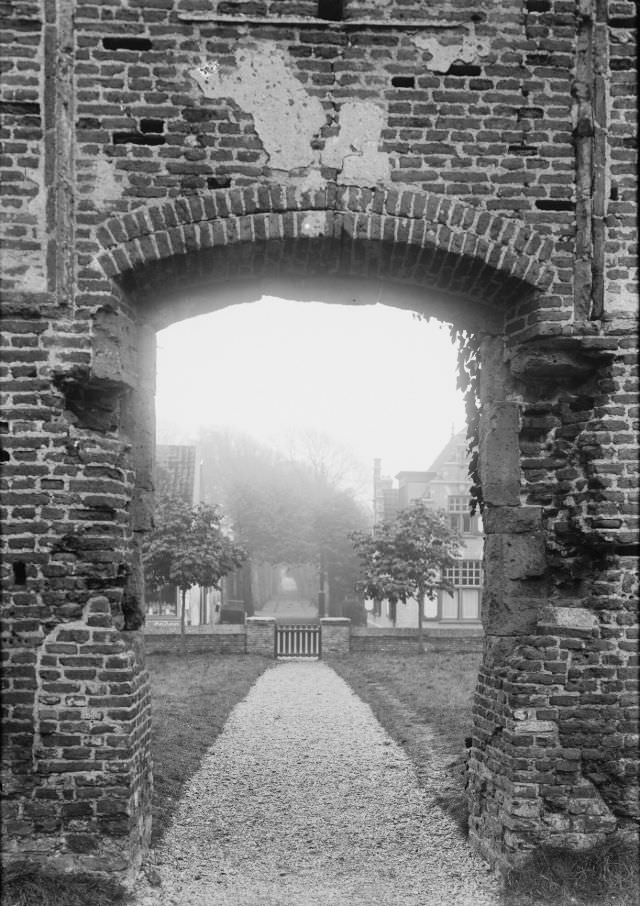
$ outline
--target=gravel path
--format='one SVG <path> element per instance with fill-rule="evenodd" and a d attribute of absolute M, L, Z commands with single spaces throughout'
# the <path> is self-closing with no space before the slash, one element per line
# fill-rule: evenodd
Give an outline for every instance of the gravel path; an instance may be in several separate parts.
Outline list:
<path fill-rule="evenodd" d="M 415 771 L 402 749 L 386 734 L 369 709 L 331 668 L 320 662 L 290 661 L 266 671 L 235 710 L 187 788 L 172 825 L 151 857 L 162 886 L 154 888 L 142 881 L 137 889 L 135 906 L 346 906 L 498 906 L 498 885 L 450 819 L 418 785 Z"/>

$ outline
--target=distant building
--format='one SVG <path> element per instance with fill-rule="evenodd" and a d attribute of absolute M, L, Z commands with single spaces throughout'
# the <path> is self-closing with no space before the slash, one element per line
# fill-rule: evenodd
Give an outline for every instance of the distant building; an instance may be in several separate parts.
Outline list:
<path fill-rule="evenodd" d="M 483 534 L 480 515 L 470 515 L 470 490 L 466 430 L 453 435 L 427 471 L 401 471 L 396 476 L 397 485 L 389 477 L 383 476 L 380 459 L 374 460 L 374 518 L 376 523 L 392 520 L 397 512 L 417 500 L 425 500 L 431 509 L 446 511 L 450 525 L 462 535 L 463 544 L 457 564 L 447 574 L 454 587 L 453 595 L 441 590 L 436 601 L 425 600 L 424 620 L 436 624 L 480 624 L 482 576 Z M 369 602 L 368 625 L 380 627 L 413 627 L 418 625 L 417 602 L 412 599 L 405 604 L 399 603 L 395 605 L 388 601 Z"/>
<path fill-rule="evenodd" d="M 156 445 L 155 489 L 158 496 L 169 496 L 194 506 L 202 501 L 200 458 L 196 447 L 185 445 Z M 182 599 L 180 590 L 171 584 L 157 588 L 147 588 L 147 623 L 180 623 Z M 185 625 L 190 626 L 202 626 L 214 623 L 216 618 L 216 609 L 220 604 L 221 596 L 219 590 L 194 586 L 185 595 Z"/>

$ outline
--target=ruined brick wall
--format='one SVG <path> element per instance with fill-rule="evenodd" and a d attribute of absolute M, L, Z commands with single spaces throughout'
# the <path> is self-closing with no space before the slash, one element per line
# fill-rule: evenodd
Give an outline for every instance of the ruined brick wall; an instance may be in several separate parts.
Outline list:
<path fill-rule="evenodd" d="M 496 4 L 346 0 L 342 21 L 326 21 L 316 0 L 129 0 L 128 3 L 10 2 L 2 40 L 3 687 L 6 814 L 14 851 L 59 855 L 84 865 L 98 852 L 118 871 L 124 833 L 133 866 L 145 845 L 149 772 L 143 659 L 119 630 L 136 630 L 142 621 L 139 537 L 150 525 L 153 495 L 155 329 L 198 311 L 257 297 L 265 289 L 291 297 L 402 304 L 473 330 L 482 338 L 481 477 L 486 501 L 485 661 L 478 689 L 474 745 L 471 751 L 472 836 L 493 861 L 504 864 L 546 839 L 587 846 L 632 821 L 637 467 L 634 5 L 625 0 L 512 0 Z M 111 735 L 124 739 L 122 771 L 110 773 L 93 748 L 88 758 L 105 784 L 117 775 L 124 807 L 112 824 L 99 817 L 99 796 L 70 822 L 87 774 L 61 742 L 60 756 L 40 761 L 34 724 L 43 684 L 41 659 L 66 683 L 65 652 L 50 652 L 66 622 L 85 632 L 88 601 L 108 600 L 114 656 L 125 657 L 133 697 Z M 94 853 L 76 851 L 77 827 L 96 845 Z M 61 722 L 70 696 L 48 704 Z"/>

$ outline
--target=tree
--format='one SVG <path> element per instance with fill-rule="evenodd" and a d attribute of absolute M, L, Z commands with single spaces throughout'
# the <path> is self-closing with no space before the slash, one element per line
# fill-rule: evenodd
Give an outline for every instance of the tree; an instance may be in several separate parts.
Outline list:
<path fill-rule="evenodd" d="M 318 488 L 312 514 L 311 533 L 315 555 L 320 571 L 322 585 L 326 577 L 330 616 L 342 616 L 342 603 L 352 593 L 358 574 L 358 562 L 350 538 L 352 532 L 365 529 L 369 521 L 363 508 L 348 491 L 342 491 L 326 485 Z"/>
<path fill-rule="evenodd" d="M 211 430 L 200 438 L 203 463 L 203 481 L 207 498 L 221 500 L 238 540 L 246 550 L 254 570 L 262 564 L 285 564 L 296 568 L 311 563 L 320 571 L 321 591 L 327 582 L 332 609 L 338 608 L 344 595 L 351 591 L 358 571 L 349 537 L 351 531 L 364 528 L 368 519 L 351 493 L 339 484 L 338 473 L 344 478 L 347 468 L 347 454 L 339 448 L 333 450 L 327 438 L 309 434 L 304 435 L 306 446 L 299 454 L 304 460 L 288 458 L 245 435 Z M 245 582 L 245 593 L 250 593 Z"/>
<path fill-rule="evenodd" d="M 355 586 L 368 597 L 380 600 L 385 598 L 394 603 L 399 600 L 406 603 L 409 598 L 415 598 L 418 605 L 418 636 L 419 650 L 423 652 L 423 615 L 425 597 L 434 600 L 439 589 L 452 591 L 452 587 L 446 578 L 446 569 L 453 565 L 462 540 L 446 523 L 446 514 L 432 511 L 423 501 L 418 501 L 400 511 L 393 521 L 382 523 L 372 535 L 359 532 L 352 533 L 351 539 L 360 562 L 360 578 Z"/>
<path fill-rule="evenodd" d="M 200 504 L 194 507 L 177 498 L 163 497 L 156 502 L 155 527 L 146 537 L 143 546 L 143 558 L 146 580 L 156 587 L 165 584 L 175 585 L 180 591 L 182 596 L 181 635 L 185 633 L 185 605 L 186 593 L 192 586 L 218 587 L 222 577 L 242 565 L 246 558 L 245 550 L 225 534 L 222 525 L 222 515 L 218 507 L 208 504 Z"/>

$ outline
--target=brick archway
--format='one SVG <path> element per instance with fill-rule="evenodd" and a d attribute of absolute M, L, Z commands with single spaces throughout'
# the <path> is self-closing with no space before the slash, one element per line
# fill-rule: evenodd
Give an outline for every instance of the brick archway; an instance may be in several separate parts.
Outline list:
<path fill-rule="evenodd" d="M 137 288 L 135 274 L 143 267 L 147 283 L 150 269 L 164 275 L 159 265 L 171 258 L 181 260 L 207 251 L 244 244 L 289 242 L 304 239 L 336 240 L 343 246 L 353 243 L 382 243 L 414 251 L 412 266 L 417 264 L 416 250 L 423 250 L 422 273 L 417 280 L 407 267 L 398 276 L 406 282 L 430 282 L 435 289 L 490 303 L 499 298 L 501 304 L 535 291 L 546 292 L 554 281 L 554 271 L 548 263 L 553 254 L 554 242 L 523 223 L 504 218 L 451 199 L 422 192 L 330 186 L 303 194 L 288 187 L 273 185 L 214 191 L 208 195 L 182 198 L 107 220 L 96 232 L 103 251 L 96 257 L 106 276 L 117 279 L 134 292 Z M 392 277 L 394 267 L 386 265 Z"/>
<path fill-rule="evenodd" d="M 544 506 L 531 491 L 532 479 L 548 462 L 548 431 L 528 463 L 523 453 L 522 424 L 526 416 L 530 438 L 540 400 L 536 382 L 543 375 L 545 401 L 570 387 L 571 406 L 586 406 L 582 427 L 588 427 L 590 402 L 581 389 L 590 372 L 590 360 L 562 346 L 541 361 L 540 342 L 546 331 L 560 333 L 549 313 L 556 305 L 566 319 L 558 286 L 562 279 L 546 261 L 560 258 L 553 242 L 526 226 L 447 199 L 413 191 L 368 190 L 330 187 L 305 196 L 283 187 L 218 190 L 206 196 L 179 199 L 108 220 L 94 233 L 102 244 L 82 278 L 86 294 L 77 299 L 88 314 L 81 363 L 57 367 L 54 389 L 71 425 L 66 449 L 80 506 L 62 526 L 53 553 L 64 558 L 76 584 L 64 600 L 69 627 L 48 629 L 35 670 L 44 690 L 61 638 L 76 647 L 59 668 L 65 681 L 99 634 L 107 638 L 127 683 L 101 683 L 101 700 L 121 711 L 122 809 L 107 819 L 108 795 L 99 787 L 86 819 L 95 852 L 103 853 L 117 872 L 127 868 L 119 853 L 123 837 L 135 863 L 148 839 L 150 804 L 148 699 L 136 631 L 118 632 L 111 623 L 123 613 L 128 631 L 140 626 L 141 589 L 138 539 L 149 526 L 153 489 L 155 330 L 194 311 L 176 307 L 177 293 L 214 285 L 221 297 L 241 281 L 290 274 L 306 274 L 389 282 L 389 304 L 397 304 L 396 287 L 418 289 L 409 303 L 420 307 L 429 288 L 445 298 L 438 315 L 482 334 L 480 467 L 487 506 L 485 660 L 479 683 L 473 746 L 470 753 L 471 836 L 493 863 L 511 864 L 541 841 L 577 835 L 582 845 L 602 839 L 616 823 L 611 810 L 622 793 L 610 782 L 604 798 L 590 777 L 603 767 L 596 759 L 594 770 L 575 760 L 567 770 L 572 737 L 571 722 L 555 704 L 540 705 L 542 681 L 525 694 L 513 693 L 542 636 L 554 661 L 553 683 L 563 689 L 574 681 L 561 645 L 600 632 L 597 618 L 574 604 L 561 604 L 574 589 L 550 602 L 549 552 L 554 542 Z M 561 823 L 537 789 L 541 785 L 513 760 L 525 733 L 541 740 L 564 811 Z M 51 771 L 51 784 L 60 782 L 49 741 L 63 727 L 65 710 L 46 698 L 34 712 L 39 772 Z M 78 706 L 78 720 L 93 720 L 94 680 L 80 679 L 69 694 Z M 574 453 L 561 437 L 556 454 L 560 464 Z M 62 818 L 64 846 L 80 845 L 67 825 Z M 80 775 L 88 766 L 80 760 L 74 767 Z M 83 862 L 84 855 L 69 854 L 70 862 Z M 546 509 L 554 516 L 555 497 Z"/>
<path fill-rule="evenodd" d="M 177 3 L 87 4 L 25 4 L 13 19 L 2 106 L 8 146 L 3 157 L 3 424 L 3 693 L 7 719 L 5 843 L 10 859 L 24 853 L 65 866 L 124 872 L 135 865 L 147 841 L 149 808 L 147 687 L 136 635 L 136 541 L 148 525 L 152 486 L 154 348 L 157 327 L 223 305 L 224 294 L 248 302 L 242 282 L 312 295 L 328 273 L 347 301 L 357 281 L 369 280 L 370 298 L 441 317 L 482 337 L 480 380 L 481 472 L 486 503 L 486 650 L 470 755 L 471 835 L 493 863 L 513 864 L 538 845 L 590 846 L 637 823 L 637 754 L 631 735 L 638 690 L 633 666 L 637 641 L 637 319 L 633 19 L 623 4 L 508 3 L 472 5 L 350 0 L 340 21 L 320 19 L 317 0 L 278 0 L 218 15 L 211 4 Z M 101 718 L 112 711 L 114 746 L 109 747 Z M 64 734 L 73 731 L 79 744 L 64 746 Z"/>
<path fill-rule="evenodd" d="M 118 428 L 131 450 L 130 470 L 121 487 L 129 519 L 112 528 L 113 547 L 122 553 L 124 579 L 106 592 L 122 601 L 129 630 L 139 625 L 141 581 L 136 539 L 147 529 L 153 494 L 153 396 L 156 328 L 196 312 L 181 308 L 177 296 L 200 286 L 224 296 L 239 281 L 284 274 L 366 278 L 444 295 L 440 316 L 482 335 L 482 410 L 480 430 L 480 469 L 488 508 L 484 623 L 488 638 L 480 680 L 474 744 L 470 754 L 471 835 L 491 861 L 508 864 L 538 841 L 548 808 L 539 802 L 532 814 L 522 814 L 516 788 L 529 798 L 537 787 L 513 762 L 513 749 L 526 729 L 544 734 L 552 772 L 567 759 L 559 721 L 540 719 L 537 708 L 517 709 L 515 697 L 505 691 L 519 676 L 525 650 L 533 650 L 546 620 L 556 620 L 556 636 L 575 631 L 564 608 L 544 610 L 550 593 L 543 507 L 524 505 L 520 433 L 522 382 L 531 368 L 526 357 L 516 376 L 506 361 L 506 344 L 522 344 L 540 309 L 552 307 L 558 276 L 546 262 L 555 255 L 554 244 L 526 226 L 442 198 L 418 192 L 372 191 L 331 187 L 306 196 L 274 186 L 216 191 L 207 196 L 179 199 L 108 220 L 96 231 L 103 250 L 95 257 L 102 273 L 93 324 L 91 367 L 60 382 L 81 422 L 96 403 L 108 409 L 111 396 L 123 393 Z M 577 763 L 561 785 L 566 802 L 577 789 L 585 809 L 563 819 L 561 836 L 583 826 L 597 799 L 597 820 L 585 837 L 596 841 L 615 824 L 609 808 Z M 130 785 L 131 802 L 127 827 L 136 845 L 144 844 L 148 799 L 144 734 L 132 725 L 131 758 L 138 770 Z M 581 383 L 585 364 L 566 354 L 548 369 L 546 380 Z M 502 838 L 502 822 L 511 822 L 514 829 L 507 841 Z M 142 704 L 138 715 L 145 728 L 148 716 Z M 136 799 L 138 789 L 146 790 L 143 801 Z"/>

